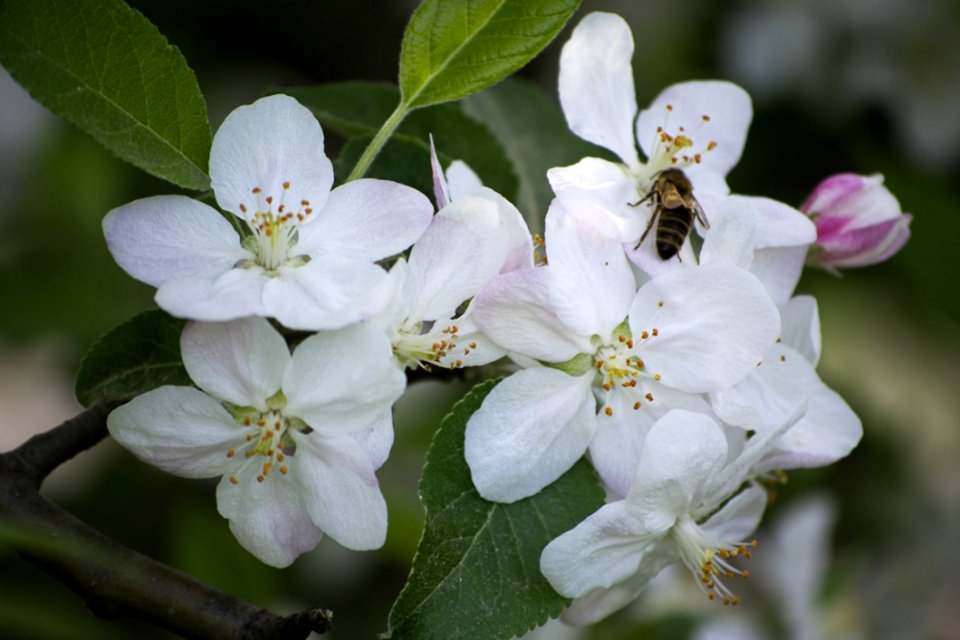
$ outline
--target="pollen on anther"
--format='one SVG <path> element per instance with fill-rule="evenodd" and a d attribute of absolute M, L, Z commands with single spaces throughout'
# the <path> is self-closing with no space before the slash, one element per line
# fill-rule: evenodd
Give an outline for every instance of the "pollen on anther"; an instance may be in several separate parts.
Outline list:
<path fill-rule="evenodd" d="M 282 462 L 285 458 L 284 454 L 282 453 L 278 453 L 277 456 L 277 460 L 278 462 Z"/>
<path fill-rule="evenodd" d="M 672 104 L 667 104 L 666 106 L 666 110 L 668 111 L 672 111 L 673 109 L 673 108 Z"/>
<path fill-rule="evenodd" d="M 632 339 L 628 339 L 626 342 L 627 347 L 629 348 L 633 348 L 634 344 L 633 340 Z"/>
<path fill-rule="evenodd" d="M 258 483 L 262 483 L 264 481 L 265 477 L 262 475 L 258 475 L 256 479 Z"/>
<path fill-rule="evenodd" d="M 282 184 L 283 189 L 289 189 L 290 187 L 290 182 L 288 181 L 284 181 Z"/>
<path fill-rule="evenodd" d="M 252 419 L 248 416 L 244 418 L 243 421 L 244 426 L 250 426 L 252 423 Z"/>
<path fill-rule="evenodd" d="M 602 387 L 604 390 L 605 391 L 610 391 L 611 387 L 612 386 L 608 383 L 603 383 Z"/>
<path fill-rule="evenodd" d="M 237 485 L 238 484 L 238 480 L 236 476 L 230 476 L 229 480 L 233 485 Z"/>
<path fill-rule="evenodd" d="M 664 300 L 663 302 L 662 300 L 658 302 L 658 308 L 662 308 L 664 305 Z"/>
<path fill-rule="evenodd" d="M 638 401 L 634 403 L 633 408 L 635 410 L 639 410 L 641 407 L 642 406 L 640 401 Z"/>
<path fill-rule="evenodd" d="M 226 454 L 226 455 L 228 458 L 232 458 L 234 457 L 236 453 L 234 449 L 229 449 Z"/>
<path fill-rule="evenodd" d="M 659 332 L 657 328 L 653 328 L 651 334 L 655 337 L 659 335 Z"/>
<path fill-rule="evenodd" d="M 471 342 L 469 345 L 470 349 L 477 349 L 477 343 L 475 342 Z"/>
<path fill-rule="evenodd" d="M 781 362 L 785 362 L 786 358 L 785 359 L 785 355 L 780 355 L 780 360 Z"/>
<path fill-rule="evenodd" d="M 650 334 L 645 330 L 641 332 L 641 339 L 648 339 Z"/>
<path fill-rule="evenodd" d="M 613 408 L 608 406 L 604 408 L 604 413 L 609 417 L 613 415 Z"/>
<path fill-rule="evenodd" d="M 289 468 L 284 465 L 279 465 L 279 470 L 281 474 L 285 475 L 288 473 L 288 469 Z"/>
<path fill-rule="evenodd" d="M 260 428 L 261 427 L 265 426 L 266 422 L 266 420 L 262 417 L 257 420 L 257 424 Z"/>
<path fill-rule="evenodd" d="M 261 188 L 259 187 L 255 187 L 252 189 L 252 193 L 257 194 L 261 192 Z"/>
<path fill-rule="evenodd" d="M 244 213 L 248 212 L 246 207 L 242 202 L 239 206 L 240 210 Z"/>
<path fill-rule="evenodd" d="M 711 151 L 716 148 L 718 143 L 714 141 L 710 141 L 707 146 L 707 151 Z"/>
<path fill-rule="evenodd" d="M 704 114 L 704 115 L 701 116 L 701 119 L 705 122 L 709 122 L 711 119 L 709 115 Z"/>
<path fill-rule="evenodd" d="M 646 395 L 645 393 L 645 397 L 649 402 L 653 402 L 654 401 L 654 397 L 651 392 L 650 394 L 649 391 Z"/>
<path fill-rule="evenodd" d="M 657 373 L 653 376 L 656 381 L 660 381 L 661 379 L 661 374 Z"/>

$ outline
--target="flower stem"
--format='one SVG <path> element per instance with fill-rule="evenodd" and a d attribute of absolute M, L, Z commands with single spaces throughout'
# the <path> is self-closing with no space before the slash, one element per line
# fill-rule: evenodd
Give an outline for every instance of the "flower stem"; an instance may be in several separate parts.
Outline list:
<path fill-rule="evenodd" d="M 409 109 L 404 102 L 401 102 L 381 127 L 368 146 L 347 178 L 346 182 L 350 182 L 363 176 L 386 142 L 408 113 Z"/>

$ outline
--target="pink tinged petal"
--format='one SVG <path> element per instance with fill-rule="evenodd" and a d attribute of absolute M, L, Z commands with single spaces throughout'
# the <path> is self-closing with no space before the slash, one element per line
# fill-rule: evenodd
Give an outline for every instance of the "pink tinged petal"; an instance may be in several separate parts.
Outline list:
<path fill-rule="evenodd" d="M 319 333 L 304 340 L 295 350 L 283 379 L 283 389 L 288 401 L 284 413 L 302 419 L 317 432 L 326 435 L 336 435 L 364 431 L 381 423 L 384 414 L 402 394 L 406 383 L 405 377 L 394 360 L 391 342 L 382 331 L 371 325 L 359 324 L 336 331 Z"/>
<path fill-rule="evenodd" d="M 784 344 L 800 354 L 816 369 L 821 353 L 821 333 L 817 302 L 814 297 L 806 295 L 792 297 L 782 309 L 781 316 L 782 327 L 781 336 Z"/>
<path fill-rule="evenodd" d="M 498 384 L 485 399 L 480 409 L 471 416 L 466 427 L 465 454 L 474 484 L 481 496 L 488 500 L 511 503 L 534 494 L 553 482 L 571 467 L 585 452 L 596 431 L 596 406 L 590 390 L 593 373 L 577 377 L 550 368 L 533 368 L 516 372 Z"/>
<path fill-rule="evenodd" d="M 310 111 L 288 96 L 272 95 L 236 109 L 227 116 L 214 137 L 210 157 L 210 173 L 212 186 L 219 206 L 245 219 L 259 211 L 277 210 L 280 204 L 285 205 L 285 212 L 295 213 L 303 207 L 312 208 L 314 215 L 324 207 L 333 181 L 333 166 L 324 153 L 324 137 L 321 127 Z M 272 205 L 265 202 L 265 197 L 273 197 Z M 260 188 L 260 193 L 253 193 L 253 188 Z"/>
<path fill-rule="evenodd" d="M 568 609 L 561 615 L 561 620 L 567 624 L 579 627 L 595 623 L 618 611 L 638 598 L 650 582 L 662 569 L 678 560 L 674 546 L 662 543 L 655 545 L 646 552 L 636 573 L 627 579 L 609 588 L 597 588 L 575 599 Z"/>
<path fill-rule="evenodd" d="M 223 476 L 217 488 L 217 503 L 219 513 L 229 520 L 230 529 L 241 545 L 265 564 L 278 568 L 289 566 L 298 556 L 314 549 L 323 536 L 323 532 L 311 521 L 299 493 L 301 489 L 291 477 L 280 474 L 276 469 L 264 478 L 258 456 L 249 460 L 243 467 L 232 476 Z"/>
<path fill-rule="evenodd" d="M 626 499 L 643 516 L 647 529 L 664 532 L 672 526 L 678 517 L 687 513 L 702 500 L 705 488 L 711 479 L 725 465 L 727 457 L 727 443 L 723 431 L 713 419 L 703 414 L 675 409 L 656 422 L 647 435 L 639 464 L 639 469 Z"/>
<path fill-rule="evenodd" d="M 603 410 L 597 414 L 598 430 L 590 446 L 591 461 L 604 483 L 619 496 L 626 496 L 636 475 L 646 435 L 654 423 L 672 410 L 679 408 L 707 414 L 711 412 L 710 404 L 701 396 L 676 391 L 649 380 L 636 388 L 636 394 L 628 395 L 615 389 L 604 406 L 610 406 L 613 411 L 609 417 Z M 637 398 L 641 398 L 647 393 L 656 399 L 651 402 L 643 398 L 638 409 L 634 409 Z"/>
<path fill-rule="evenodd" d="M 434 194 L 436 205 L 438 210 L 446 206 L 450 200 L 448 185 L 438 157 L 436 151 L 432 134 L 429 136 L 430 146 L 430 155 Z"/>
<path fill-rule="evenodd" d="M 226 454 L 232 449 L 239 449 L 245 442 L 244 431 L 218 402 L 206 394 L 190 387 L 163 386 L 137 397 L 114 410 L 107 418 L 108 430 L 115 440 L 142 460 L 174 475 L 192 478 L 215 477 L 237 467 L 237 462 Z"/>
<path fill-rule="evenodd" d="M 622 242 L 636 241 L 643 232 L 644 224 L 636 208 L 629 206 L 644 196 L 638 194 L 636 180 L 628 176 L 623 166 L 603 159 L 587 157 L 571 166 L 551 168 L 546 174 L 555 194 L 570 209 L 582 206 L 601 207 L 611 216 L 619 229 Z"/>
<path fill-rule="evenodd" d="M 727 541 L 744 541 L 755 532 L 759 525 L 768 502 L 767 493 L 762 488 L 751 486 L 742 491 L 730 500 L 718 511 L 710 516 L 708 520 L 701 525 L 702 530 L 713 539 Z"/>
<path fill-rule="evenodd" d="M 805 413 L 796 423 L 774 442 L 772 448 L 754 468 L 756 474 L 777 469 L 812 468 L 829 465 L 848 455 L 859 442 L 862 436 L 862 426 L 858 417 L 840 396 L 822 384 L 809 398 Z"/>
<path fill-rule="evenodd" d="M 344 547 L 355 550 L 369 550 L 381 547 L 385 541 L 387 526 L 387 511 L 385 502 L 368 455 L 355 440 L 347 436 L 334 437 L 292 432 L 297 447 L 291 465 L 291 474 L 299 486 L 303 505 L 310 518 L 318 527 Z"/>
<path fill-rule="evenodd" d="M 851 173 L 835 174 L 819 183 L 801 207 L 805 213 L 814 214 L 835 209 L 844 201 L 865 188 L 869 183 L 867 177 Z"/>
<path fill-rule="evenodd" d="M 806 260 L 808 249 L 805 245 L 795 247 L 758 249 L 754 253 L 754 257 L 749 270 L 763 285 L 771 299 L 778 307 L 782 307 L 792 297 L 800 278 Z"/>
<path fill-rule="evenodd" d="M 321 258 L 327 255 L 343 256 L 371 262 L 380 260 L 405 250 L 422 235 L 433 217 L 433 206 L 425 196 L 411 187 L 385 180 L 359 179 L 340 186 L 331 192 L 325 207 L 317 213 L 315 208 L 316 220 L 311 224 L 301 225 L 295 250 L 298 254 Z"/>
<path fill-rule="evenodd" d="M 510 352 L 515 352 L 544 362 L 565 362 L 580 353 L 595 351 L 588 336 L 579 335 L 566 326 L 557 316 L 548 297 L 549 267 L 518 270 L 503 274 L 493 279 L 478 294 L 474 300 L 473 318 L 477 326 L 496 344 Z"/>
<path fill-rule="evenodd" d="M 634 45 L 630 28 L 621 17 L 611 13 L 595 12 L 586 16 L 578 25 L 561 51 L 558 88 L 561 105 L 569 127 L 578 136 L 614 152 L 629 166 L 637 166 L 638 162 L 632 127 L 637 110 L 631 60 L 633 55 Z"/>
<path fill-rule="evenodd" d="M 637 571 L 644 556 L 660 533 L 647 531 L 642 520 L 633 513 L 625 501 L 618 501 L 602 507 L 573 529 L 553 540 L 543 550 L 540 561 L 541 571 L 556 591 L 566 597 L 579 597 L 597 588 L 609 588 L 632 577 Z"/>
<path fill-rule="evenodd" d="M 456 160 L 449 165 L 446 172 L 451 200 L 455 200 L 475 192 L 483 188 L 483 184 L 479 177 L 467 164 L 459 160 Z"/>
<path fill-rule="evenodd" d="M 912 216 L 905 214 L 897 218 L 888 220 L 864 227 L 849 229 L 839 236 L 828 242 L 821 242 L 824 251 L 817 256 L 819 262 L 836 267 L 862 267 L 882 262 L 898 252 L 905 244 L 910 237 L 909 225 L 912 220 Z"/>
<path fill-rule="evenodd" d="M 167 281 L 158 288 L 155 298 L 158 306 L 174 316 L 209 322 L 222 322 L 254 315 L 264 316 L 268 315 L 262 303 L 263 291 L 270 279 L 260 267 L 232 269 L 214 277 L 185 277 Z"/>
<path fill-rule="evenodd" d="M 283 376 L 290 361 L 290 354 L 285 340 L 264 318 L 248 318 L 226 323 L 188 323 L 181 336 L 181 354 L 187 372 L 196 385 L 216 398 L 242 407 L 251 406 L 261 411 L 267 410 L 266 400 L 280 390 Z"/>
<path fill-rule="evenodd" d="M 713 406 L 719 417 L 727 424 L 751 431 L 767 431 L 778 427 L 791 418 L 807 400 L 810 394 L 822 385 L 811 364 L 799 354 L 783 344 L 776 344 L 768 350 L 760 364 L 752 373 L 736 385 L 712 395 Z"/>
<path fill-rule="evenodd" d="M 749 374 L 778 336 L 780 329 L 779 313 L 757 279 L 744 270 L 734 267 L 719 266 L 678 270 L 653 279 L 640 289 L 630 310 L 630 325 L 634 340 L 640 342 L 637 351 L 650 375 L 658 375 L 665 386 L 694 393 L 716 391 L 732 386 Z M 645 330 L 649 338 L 641 338 Z"/>
<path fill-rule="evenodd" d="M 517 245 L 531 256 L 532 243 L 526 233 L 527 248 L 523 248 L 523 237 L 515 233 L 519 214 L 513 206 L 498 194 L 485 188 L 475 193 L 460 197 L 437 214 L 430 226 L 410 252 L 409 273 L 417 282 L 418 296 L 410 315 L 415 320 L 432 320 L 451 317 L 461 304 L 475 295 L 480 289 L 503 269 L 513 248 Z"/>
<path fill-rule="evenodd" d="M 267 315 L 274 317 L 282 324 L 290 328 L 312 331 L 337 328 L 369 319 L 382 311 L 390 301 L 392 293 L 391 283 L 385 271 L 375 264 L 333 255 L 314 256 L 306 265 L 294 267 L 281 267 L 280 274 L 266 281 L 263 292 L 263 307 Z"/>
<path fill-rule="evenodd" d="M 596 334 L 606 341 L 614 329 L 624 321 L 636 290 L 636 282 L 624 252 L 615 226 L 606 218 L 587 215 L 586 209 L 568 210 L 556 199 L 552 204 L 546 218 L 546 243 L 550 265 L 549 298 L 558 318 L 576 333 L 589 336 Z"/>
<path fill-rule="evenodd" d="M 156 287 L 176 278 L 214 278 L 233 268 L 236 263 L 254 257 L 241 247 L 238 234 L 227 220 L 218 212 L 205 204 L 183 196 L 157 196 L 138 200 L 110 211 L 104 219 L 102 225 L 108 248 L 119 265 L 134 278 Z"/>
<path fill-rule="evenodd" d="M 709 170 L 724 176 L 735 166 L 741 156 L 752 115 L 752 105 L 749 95 L 737 85 L 724 81 L 709 80 L 679 83 L 666 88 L 637 119 L 637 139 L 648 159 L 656 158 L 663 148 L 657 128 L 661 127 L 669 136 L 685 135 L 693 144 L 676 152 L 677 156 L 701 154 L 701 171 Z"/>

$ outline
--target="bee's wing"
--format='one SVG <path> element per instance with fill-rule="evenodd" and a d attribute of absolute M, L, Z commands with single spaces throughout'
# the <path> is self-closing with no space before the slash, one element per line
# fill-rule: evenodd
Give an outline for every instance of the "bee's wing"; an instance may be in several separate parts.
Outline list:
<path fill-rule="evenodd" d="M 697 220 L 705 230 L 711 227 L 710 226 L 704 211 L 699 203 L 695 198 L 691 197 L 690 199 L 689 208 L 691 212 L 695 215 Z"/>

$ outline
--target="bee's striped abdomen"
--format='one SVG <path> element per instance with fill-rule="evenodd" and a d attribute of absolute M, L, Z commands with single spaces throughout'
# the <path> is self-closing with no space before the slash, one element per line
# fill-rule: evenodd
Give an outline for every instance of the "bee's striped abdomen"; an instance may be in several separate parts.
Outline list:
<path fill-rule="evenodd" d="M 690 232 L 693 220 L 693 213 L 688 207 L 678 207 L 674 209 L 661 209 L 656 230 L 656 247 L 659 257 L 664 260 L 670 259 L 678 253 Z"/>

